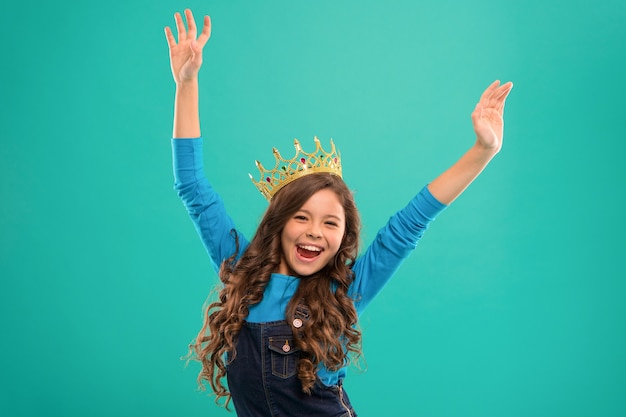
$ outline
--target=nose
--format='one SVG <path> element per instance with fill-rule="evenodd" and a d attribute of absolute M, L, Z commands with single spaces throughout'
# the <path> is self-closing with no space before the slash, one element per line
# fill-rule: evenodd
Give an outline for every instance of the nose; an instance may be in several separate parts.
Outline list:
<path fill-rule="evenodd" d="M 307 236 L 308 237 L 312 239 L 319 239 L 322 237 L 321 233 L 319 229 L 316 225 L 311 225 L 311 226 L 307 232 L 306 234 Z"/>

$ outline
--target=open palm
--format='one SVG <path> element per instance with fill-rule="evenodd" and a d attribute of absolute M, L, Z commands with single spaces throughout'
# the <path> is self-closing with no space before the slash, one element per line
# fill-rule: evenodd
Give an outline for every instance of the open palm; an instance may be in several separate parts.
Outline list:
<path fill-rule="evenodd" d="M 503 134 L 503 112 L 506 99 L 513 86 L 511 82 L 500 85 L 500 81 L 494 81 L 483 93 L 471 116 L 474 129 L 477 136 L 477 142 L 485 148 L 498 152 L 502 146 Z"/>
<path fill-rule="evenodd" d="M 165 33 L 169 49 L 172 74 L 177 85 L 182 82 L 194 79 L 197 75 L 202 63 L 202 51 L 204 46 L 210 37 L 211 31 L 211 22 L 209 16 L 204 16 L 204 22 L 202 31 L 199 37 L 197 37 L 197 29 L 193 15 L 190 9 L 184 11 L 188 28 L 185 27 L 182 17 L 179 12 L 175 13 L 175 19 L 178 37 L 178 43 L 176 40 L 169 26 L 165 28 Z"/>

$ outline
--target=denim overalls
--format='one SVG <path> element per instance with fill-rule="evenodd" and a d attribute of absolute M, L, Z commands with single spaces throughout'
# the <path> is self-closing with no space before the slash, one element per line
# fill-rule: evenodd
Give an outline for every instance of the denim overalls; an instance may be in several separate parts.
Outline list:
<path fill-rule="evenodd" d="M 292 328 L 285 320 L 262 323 L 244 323 L 237 337 L 236 356 L 227 366 L 227 379 L 237 417 L 357 417 L 341 384 L 337 386 L 328 387 L 318 381 L 313 388 L 310 395 L 303 393 L 300 381 L 297 376 L 296 362 L 299 356 L 299 348 L 295 347 Z"/>

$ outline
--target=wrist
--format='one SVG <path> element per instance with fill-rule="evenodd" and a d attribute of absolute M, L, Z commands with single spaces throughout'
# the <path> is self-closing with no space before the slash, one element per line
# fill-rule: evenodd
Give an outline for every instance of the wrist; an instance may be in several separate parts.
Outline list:
<path fill-rule="evenodd" d="M 488 145 L 477 139 L 477 140 L 471 149 L 477 156 L 486 158 L 490 159 L 498 153 L 500 152 L 501 146 Z"/>
<path fill-rule="evenodd" d="M 198 87 L 198 80 L 197 76 L 192 78 L 186 79 L 177 80 L 176 82 L 176 86 L 177 90 L 184 90 L 197 89 Z"/>

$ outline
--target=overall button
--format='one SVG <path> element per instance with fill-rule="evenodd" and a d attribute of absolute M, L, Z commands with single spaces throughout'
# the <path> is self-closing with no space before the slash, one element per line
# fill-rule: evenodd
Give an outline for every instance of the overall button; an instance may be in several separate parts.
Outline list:
<path fill-rule="evenodd" d="M 291 349 L 290 345 L 289 344 L 288 340 L 286 340 L 284 345 L 282 346 L 282 350 L 286 353 L 290 351 Z"/>
<path fill-rule="evenodd" d="M 301 328 L 303 324 L 302 320 L 298 318 L 295 318 L 292 323 L 295 328 Z"/>

